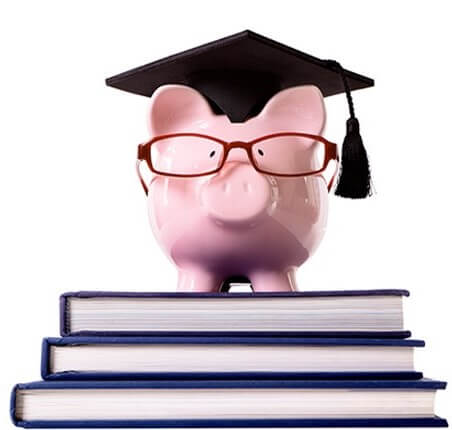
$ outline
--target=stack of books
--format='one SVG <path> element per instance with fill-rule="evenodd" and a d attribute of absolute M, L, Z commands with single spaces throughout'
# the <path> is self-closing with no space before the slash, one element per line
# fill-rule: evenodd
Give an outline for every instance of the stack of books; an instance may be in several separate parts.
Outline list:
<path fill-rule="evenodd" d="M 409 339 L 411 333 L 403 329 L 403 298 L 409 294 L 404 290 L 373 290 L 368 291 L 293 292 L 287 293 L 114 293 L 84 292 L 64 294 L 61 298 L 61 338 L 44 338 L 42 349 L 42 381 L 18 385 L 13 389 L 11 411 L 14 424 L 25 427 L 380 427 L 444 427 L 447 421 L 434 415 L 434 399 L 436 390 L 445 388 L 445 382 L 426 379 L 413 366 L 414 349 L 425 346 L 423 341 Z"/>

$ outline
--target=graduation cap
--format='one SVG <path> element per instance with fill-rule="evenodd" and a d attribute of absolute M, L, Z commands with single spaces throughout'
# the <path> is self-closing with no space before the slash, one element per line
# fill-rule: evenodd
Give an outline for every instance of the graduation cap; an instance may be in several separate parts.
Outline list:
<path fill-rule="evenodd" d="M 168 84 L 178 84 L 187 85 L 199 91 L 207 100 L 215 113 L 227 115 L 231 122 L 243 122 L 259 113 L 269 99 L 278 92 L 289 87 L 311 84 L 317 86 L 325 97 L 345 92 L 348 104 L 350 116 L 346 125 L 346 134 L 342 148 L 341 165 L 335 194 L 343 197 L 362 198 L 371 195 L 371 181 L 367 154 L 361 139 L 358 120 L 355 115 L 351 91 L 372 86 L 374 82 L 372 79 L 344 69 L 338 62 L 330 60 L 322 60 L 284 45 L 248 30 L 241 32 L 142 66 L 111 77 L 106 80 L 107 85 L 129 92 L 150 97 L 158 87 Z"/>

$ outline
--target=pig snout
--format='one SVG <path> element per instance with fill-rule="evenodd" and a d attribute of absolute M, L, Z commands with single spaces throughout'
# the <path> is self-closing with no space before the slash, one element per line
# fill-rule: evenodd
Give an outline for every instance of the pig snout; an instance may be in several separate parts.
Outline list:
<path fill-rule="evenodd" d="M 208 182 L 203 185 L 201 192 L 202 205 L 206 209 L 209 216 L 216 220 L 228 223 L 246 223 L 254 220 L 266 213 L 268 213 L 272 206 L 272 188 L 269 179 L 255 170 L 251 165 L 244 163 L 231 163 L 226 167 L 217 175 L 211 178 Z"/>

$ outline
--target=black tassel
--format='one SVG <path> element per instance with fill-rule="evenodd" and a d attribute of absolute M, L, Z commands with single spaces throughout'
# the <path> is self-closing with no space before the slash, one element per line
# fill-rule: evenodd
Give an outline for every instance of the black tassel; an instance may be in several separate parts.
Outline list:
<path fill-rule="evenodd" d="M 341 163 L 337 185 L 335 191 L 335 195 L 342 197 L 357 199 L 365 198 L 372 195 L 372 190 L 370 170 L 367 154 L 361 138 L 359 127 L 359 120 L 355 117 L 347 119 L 346 128 L 346 135 L 343 142 L 342 149 Z"/>
<path fill-rule="evenodd" d="M 325 60 L 326 64 L 339 74 L 341 78 L 348 105 L 350 117 L 347 121 L 346 126 L 346 135 L 343 142 L 342 148 L 341 163 L 335 193 L 337 196 L 356 199 L 366 198 L 372 195 L 372 184 L 369 165 L 368 158 L 360 133 L 359 122 L 355 115 L 354 105 L 349 84 L 343 68 L 337 61 L 331 60 Z"/>

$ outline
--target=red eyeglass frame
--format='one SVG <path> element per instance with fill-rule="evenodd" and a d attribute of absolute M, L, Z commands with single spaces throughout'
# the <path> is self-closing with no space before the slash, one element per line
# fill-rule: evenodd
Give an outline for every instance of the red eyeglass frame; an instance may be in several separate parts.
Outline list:
<path fill-rule="evenodd" d="M 149 141 L 138 145 L 137 162 L 137 172 L 142 186 L 146 194 L 148 194 L 148 188 L 142 176 L 139 168 L 141 161 L 145 161 L 151 171 L 156 174 L 171 177 L 188 178 L 206 176 L 219 172 L 223 167 L 227 159 L 230 150 L 234 148 L 241 148 L 246 151 L 250 162 L 257 171 L 263 174 L 284 177 L 299 177 L 316 175 L 325 171 L 330 161 L 339 161 L 337 145 L 321 136 L 306 133 L 292 132 L 281 132 L 263 136 L 247 142 L 243 141 L 236 141 L 228 142 L 212 136 L 196 133 L 175 133 L 156 136 Z M 223 157 L 218 167 L 210 171 L 200 174 L 175 174 L 158 171 L 152 164 L 150 147 L 155 143 L 161 140 L 174 137 L 197 137 L 214 141 L 223 146 Z M 259 168 L 253 157 L 252 150 L 253 145 L 267 139 L 285 136 L 303 137 L 319 141 L 325 145 L 325 154 L 323 166 L 318 170 L 310 172 L 298 174 L 286 174 L 276 173 Z M 337 172 L 338 164 L 337 162 L 336 169 L 328 185 L 328 190 L 330 190 Z"/>

